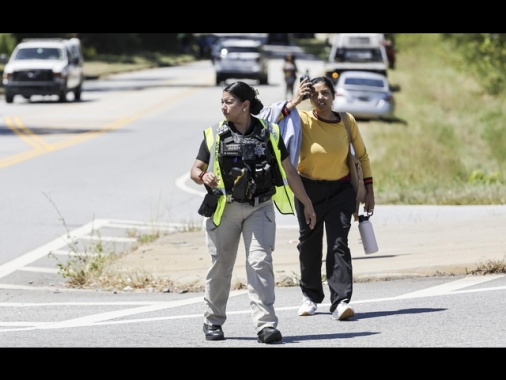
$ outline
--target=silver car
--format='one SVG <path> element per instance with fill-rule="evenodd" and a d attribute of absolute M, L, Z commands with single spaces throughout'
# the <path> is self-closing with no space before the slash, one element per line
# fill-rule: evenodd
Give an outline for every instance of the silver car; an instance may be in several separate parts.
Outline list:
<path fill-rule="evenodd" d="M 395 101 L 387 77 L 381 74 L 362 71 L 345 71 L 340 74 L 335 85 L 336 95 L 334 102 L 334 110 L 338 112 L 348 112 L 358 119 L 382 119 L 386 120 L 393 119 L 395 110 Z"/>
<path fill-rule="evenodd" d="M 268 84 L 268 59 L 264 51 L 262 43 L 258 41 L 249 39 L 226 39 L 221 41 L 216 49 L 214 57 L 214 65 L 216 73 L 216 86 L 229 79 L 248 79 L 255 80 L 260 84 Z"/>

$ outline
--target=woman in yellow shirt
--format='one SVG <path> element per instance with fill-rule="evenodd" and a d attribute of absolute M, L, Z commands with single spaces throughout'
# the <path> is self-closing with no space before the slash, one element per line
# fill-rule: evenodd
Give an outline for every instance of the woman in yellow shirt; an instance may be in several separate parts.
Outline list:
<path fill-rule="evenodd" d="M 310 80 L 304 80 L 291 100 L 287 102 L 281 115 L 286 116 L 309 94 L 312 107 L 310 111 L 298 110 L 300 120 L 302 139 L 297 169 L 316 212 L 317 220 L 314 229 L 309 229 L 305 220 L 303 204 L 295 200 L 295 206 L 299 224 L 299 241 L 298 245 L 301 275 L 300 287 L 304 296 L 297 314 L 303 316 L 315 315 L 317 308 L 317 304 L 323 302 L 324 296 L 321 274 L 323 255 L 323 236 L 325 231 L 327 240 L 326 267 L 326 275 L 330 293 L 332 319 L 343 320 L 354 317 L 355 311 L 349 304 L 352 297 L 353 287 L 352 263 L 348 240 L 352 218 L 356 205 L 356 194 L 350 181 L 347 160 L 349 142 L 345 126 L 339 114 L 332 109 L 335 91 L 332 81 L 326 77 L 318 77 Z M 351 114 L 347 114 L 356 155 L 361 160 L 367 192 L 364 208 L 365 213 L 372 213 L 375 205 L 372 174 L 368 154 L 355 119 Z"/>

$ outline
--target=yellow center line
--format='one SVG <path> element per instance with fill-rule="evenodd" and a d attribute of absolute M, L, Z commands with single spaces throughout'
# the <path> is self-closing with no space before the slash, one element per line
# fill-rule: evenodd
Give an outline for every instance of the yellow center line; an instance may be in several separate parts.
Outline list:
<path fill-rule="evenodd" d="M 6 117 L 5 120 L 7 127 L 20 137 L 27 143 L 35 148 L 40 149 L 46 149 L 51 150 L 51 145 L 45 142 L 43 139 L 36 135 L 30 130 L 28 128 L 24 127 L 21 121 L 18 117 L 14 117 L 11 121 L 11 117 Z"/>
<path fill-rule="evenodd" d="M 170 96 L 161 102 L 131 115 L 114 121 L 105 125 L 98 130 L 82 133 L 73 137 L 53 144 L 49 144 L 35 135 L 28 129 L 22 126 L 21 121 L 16 118 L 18 128 L 15 128 L 9 117 L 5 119 L 8 127 L 15 133 L 30 144 L 35 147 L 35 149 L 8 156 L 0 160 L 0 169 L 20 163 L 45 154 L 63 149 L 94 138 L 111 131 L 119 129 L 139 119 L 148 114 L 164 108 L 171 102 L 176 100 L 180 101 L 182 97 L 188 97 L 202 89 L 188 89 L 179 94 Z M 37 142 L 44 146 L 36 145 Z"/>

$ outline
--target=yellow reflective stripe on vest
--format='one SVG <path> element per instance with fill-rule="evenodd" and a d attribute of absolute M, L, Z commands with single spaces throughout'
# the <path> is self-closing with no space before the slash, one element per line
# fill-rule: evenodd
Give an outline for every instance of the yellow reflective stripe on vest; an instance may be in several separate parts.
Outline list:
<path fill-rule="evenodd" d="M 294 195 L 291 189 L 288 185 L 287 177 L 281 162 L 281 153 L 278 148 L 278 144 L 280 136 L 279 126 L 277 124 L 267 121 L 267 126 L 263 119 L 259 119 L 263 126 L 269 130 L 269 134 L 276 158 L 279 170 L 280 170 L 284 185 L 275 187 L 276 192 L 272 198 L 279 212 L 283 214 L 294 214 Z"/>
<path fill-rule="evenodd" d="M 288 184 L 287 178 L 281 162 L 281 153 L 278 147 L 278 143 L 280 136 L 279 126 L 273 123 L 259 119 L 263 127 L 269 130 L 269 137 L 273 147 L 279 170 L 280 170 L 284 185 L 275 187 L 276 192 L 272 198 L 279 212 L 283 214 L 295 214 L 293 203 L 294 195 Z M 210 161 L 208 167 L 208 171 L 212 171 L 219 178 L 218 189 L 225 195 L 219 198 L 217 208 L 212 217 L 215 225 L 218 226 L 221 222 L 222 215 L 226 205 L 226 192 L 224 188 L 224 184 L 218 157 L 219 153 L 220 137 L 216 130 L 224 123 L 224 120 L 218 124 L 208 128 L 204 132 L 206 141 L 210 152 Z"/>

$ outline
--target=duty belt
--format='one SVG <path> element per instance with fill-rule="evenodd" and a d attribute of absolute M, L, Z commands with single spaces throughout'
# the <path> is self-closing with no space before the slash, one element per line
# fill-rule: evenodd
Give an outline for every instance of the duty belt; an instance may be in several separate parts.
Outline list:
<path fill-rule="evenodd" d="M 257 206 L 257 205 L 266 201 L 267 201 L 272 198 L 272 194 L 269 193 L 258 196 L 251 198 L 253 199 L 236 200 L 232 198 L 227 196 L 227 202 L 230 203 L 234 202 L 241 203 L 248 203 L 253 206 Z"/>

